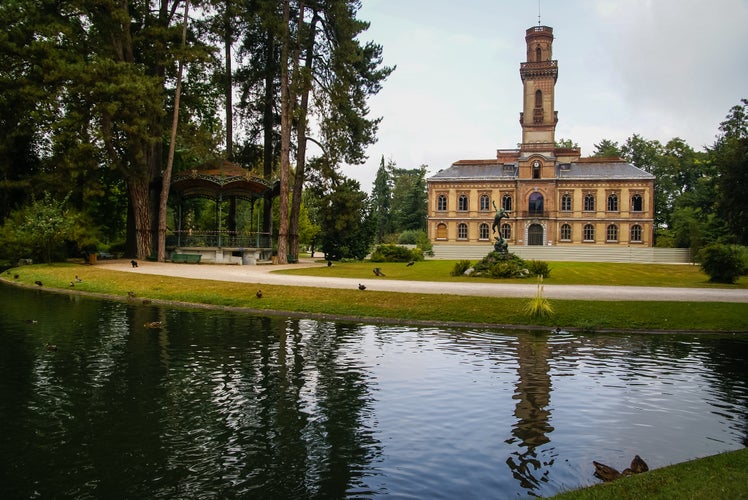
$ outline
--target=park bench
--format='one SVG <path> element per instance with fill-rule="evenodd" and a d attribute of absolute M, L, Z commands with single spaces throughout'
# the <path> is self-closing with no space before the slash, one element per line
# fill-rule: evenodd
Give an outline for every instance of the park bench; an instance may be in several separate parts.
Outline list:
<path fill-rule="evenodd" d="M 202 255 L 200 254 L 187 254 L 173 253 L 171 257 L 171 261 L 175 263 L 194 263 L 196 264 L 200 262 Z"/>

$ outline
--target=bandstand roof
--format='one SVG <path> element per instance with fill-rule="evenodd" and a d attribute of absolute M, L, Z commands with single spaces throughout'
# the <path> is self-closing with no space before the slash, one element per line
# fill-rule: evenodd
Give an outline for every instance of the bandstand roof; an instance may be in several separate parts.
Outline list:
<path fill-rule="evenodd" d="M 250 200 L 267 196 L 276 196 L 279 191 L 279 181 L 271 182 L 255 175 L 249 170 L 235 163 L 220 159 L 208 162 L 193 170 L 182 171 L 173 175 L 171 183 L 171 190 L 185 198 L 201 197 L 214 199 L 221 197 L 235 197 Z"/>

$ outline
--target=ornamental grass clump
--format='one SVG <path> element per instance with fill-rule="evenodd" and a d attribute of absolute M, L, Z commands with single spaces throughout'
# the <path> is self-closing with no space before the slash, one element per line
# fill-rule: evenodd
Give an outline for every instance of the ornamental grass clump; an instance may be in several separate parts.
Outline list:
<path fill-rule="evenodd" d="M 538 287 L 536 295 L 525 306 L 524 310 L 527 315 L 536 318 L 543 318 L 552 316 L 554 312 L 550 303 L 547 299 L 543 297 L 543 280 L 542 276 L 538 276 Z"/>

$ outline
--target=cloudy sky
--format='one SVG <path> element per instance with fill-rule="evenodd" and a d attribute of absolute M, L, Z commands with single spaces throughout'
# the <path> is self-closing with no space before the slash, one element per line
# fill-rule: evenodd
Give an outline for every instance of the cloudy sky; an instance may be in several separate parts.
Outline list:
<path fill-rule="evenodd" d="M 379 94 L 370 100 L 372 117 L 382 116 L 377 143 L 368 149 L 369 160 L 363 165 L 343 167 L 343 173 L 360 181 L 362 190 L 370 192 L 382 155 L 404 169 L 427 165 L 429 176 L 461 159 L 486 159 L 495 157 L 496 148 L 514 148 L 521 139 L 519 114 L 522 109 L 522 85 L 518 68 L 525 59 L 525 30 L 539 22 L 554 29 L 553 57 L 560 64 L 554 104 L 559 118 L 555 139 L 571 139 L 581 147 L 584 156 L 593 154 L 595 144 L 606 138 L 621 143 L 634 134 L 664 142 L 678 136 L 697 150 L 713 144 L 719 126 L 732 107 L 748 96 L 748 0 L 540 0 L 517 0 L 363 0 L 358 18 L 372 23 L 362 39 L 382 44 L 385 65 L 397 66 Z"/>

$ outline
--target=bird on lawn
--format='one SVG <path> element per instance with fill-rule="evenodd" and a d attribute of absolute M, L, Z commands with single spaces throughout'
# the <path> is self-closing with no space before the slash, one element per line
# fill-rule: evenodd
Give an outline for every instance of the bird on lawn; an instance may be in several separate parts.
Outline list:
<path fill-rule="evenodd" d="M 363 291 L 364 290 L 366 289 L 366 286 L 362 284 L 359 284 L 358 287 L 358 289 Z"/>
<path fill-rule="evenodd" d="M 71 281 L 69 285 L 70 288 L 71 286 L 71 288 L 75 286 L 75 283 Z"/>
<path fill-rule="evenodd" d="M 20 276 L 19 274 L 14 274 L 14 279 L 17 280 L 21 277 Z"/>
<path fill-rule="evenodd" d="M 594 476 L 604 481 L 604 482 L 608 482 L 621 478 L 623 474 L 617 470 L 611 467 L 601 463 L 593 461 L 595 468 Z M 626 469 L 624 473 L 628 471 L 630 473 L 630 469 Z"/>
<path fill-rule="evenodd" d="M 332 261 L 328 260 L 327 262 L 327 266 L 330 267 L 332 266 Z"/>
<path fill-rule="evenodd" d="M 43 285 L 43 284 L 40 280 L 37 280 L 34 282 L 37 286 L 42 287 Z"/>
<path fill-rule="evenodd" d="M 257 298 L 259 299 L 263 297 L 263 294 L 261 290 L 257 290 L 256 295 Z"/>
<path fill-rule="evenodd" d="M 75 282 L 78 282 L 79 283 L 83 281 L 78 275 L 75 275 Z"/>
<path fill-rule="evenodd" d="M 613 468 L 604 464 L 594 461 L 593 462 L 595 469 L 594 475 L 606 482 L 612 481 L 624 476 L 629 476 L 649 471 L 648 464 L 638 455 L 636 454 L 629 467 L 620 472 Z"/>
<path fill-rule="evenodd" d="M 132 268 L 137 268 L 138 266 L 138 264 L 136 260 L 132 260 L 130 261 Z"/>
<path fill-rule="evenodd" d="M 373 269 L 373 271 L 376 276 L 380 276 L 384 277 L 385 275 L 381 270 L 379 267 L 377 267 Z"/>
<path fill-rule="evenodd" d="M 410 267 L 414 265 L 414 261 L 410 260 L 412 261 L 409 261 L 406 265 L 406 267 Z"/>
<path fill-rule="evenodd" d="M 632 473 L 639 474 L 637 473 L 647 472 L 649 469 L 646 463 L 639 455 L 635 455 L 635 456 L 630 465 L 630 469 Z"/>

